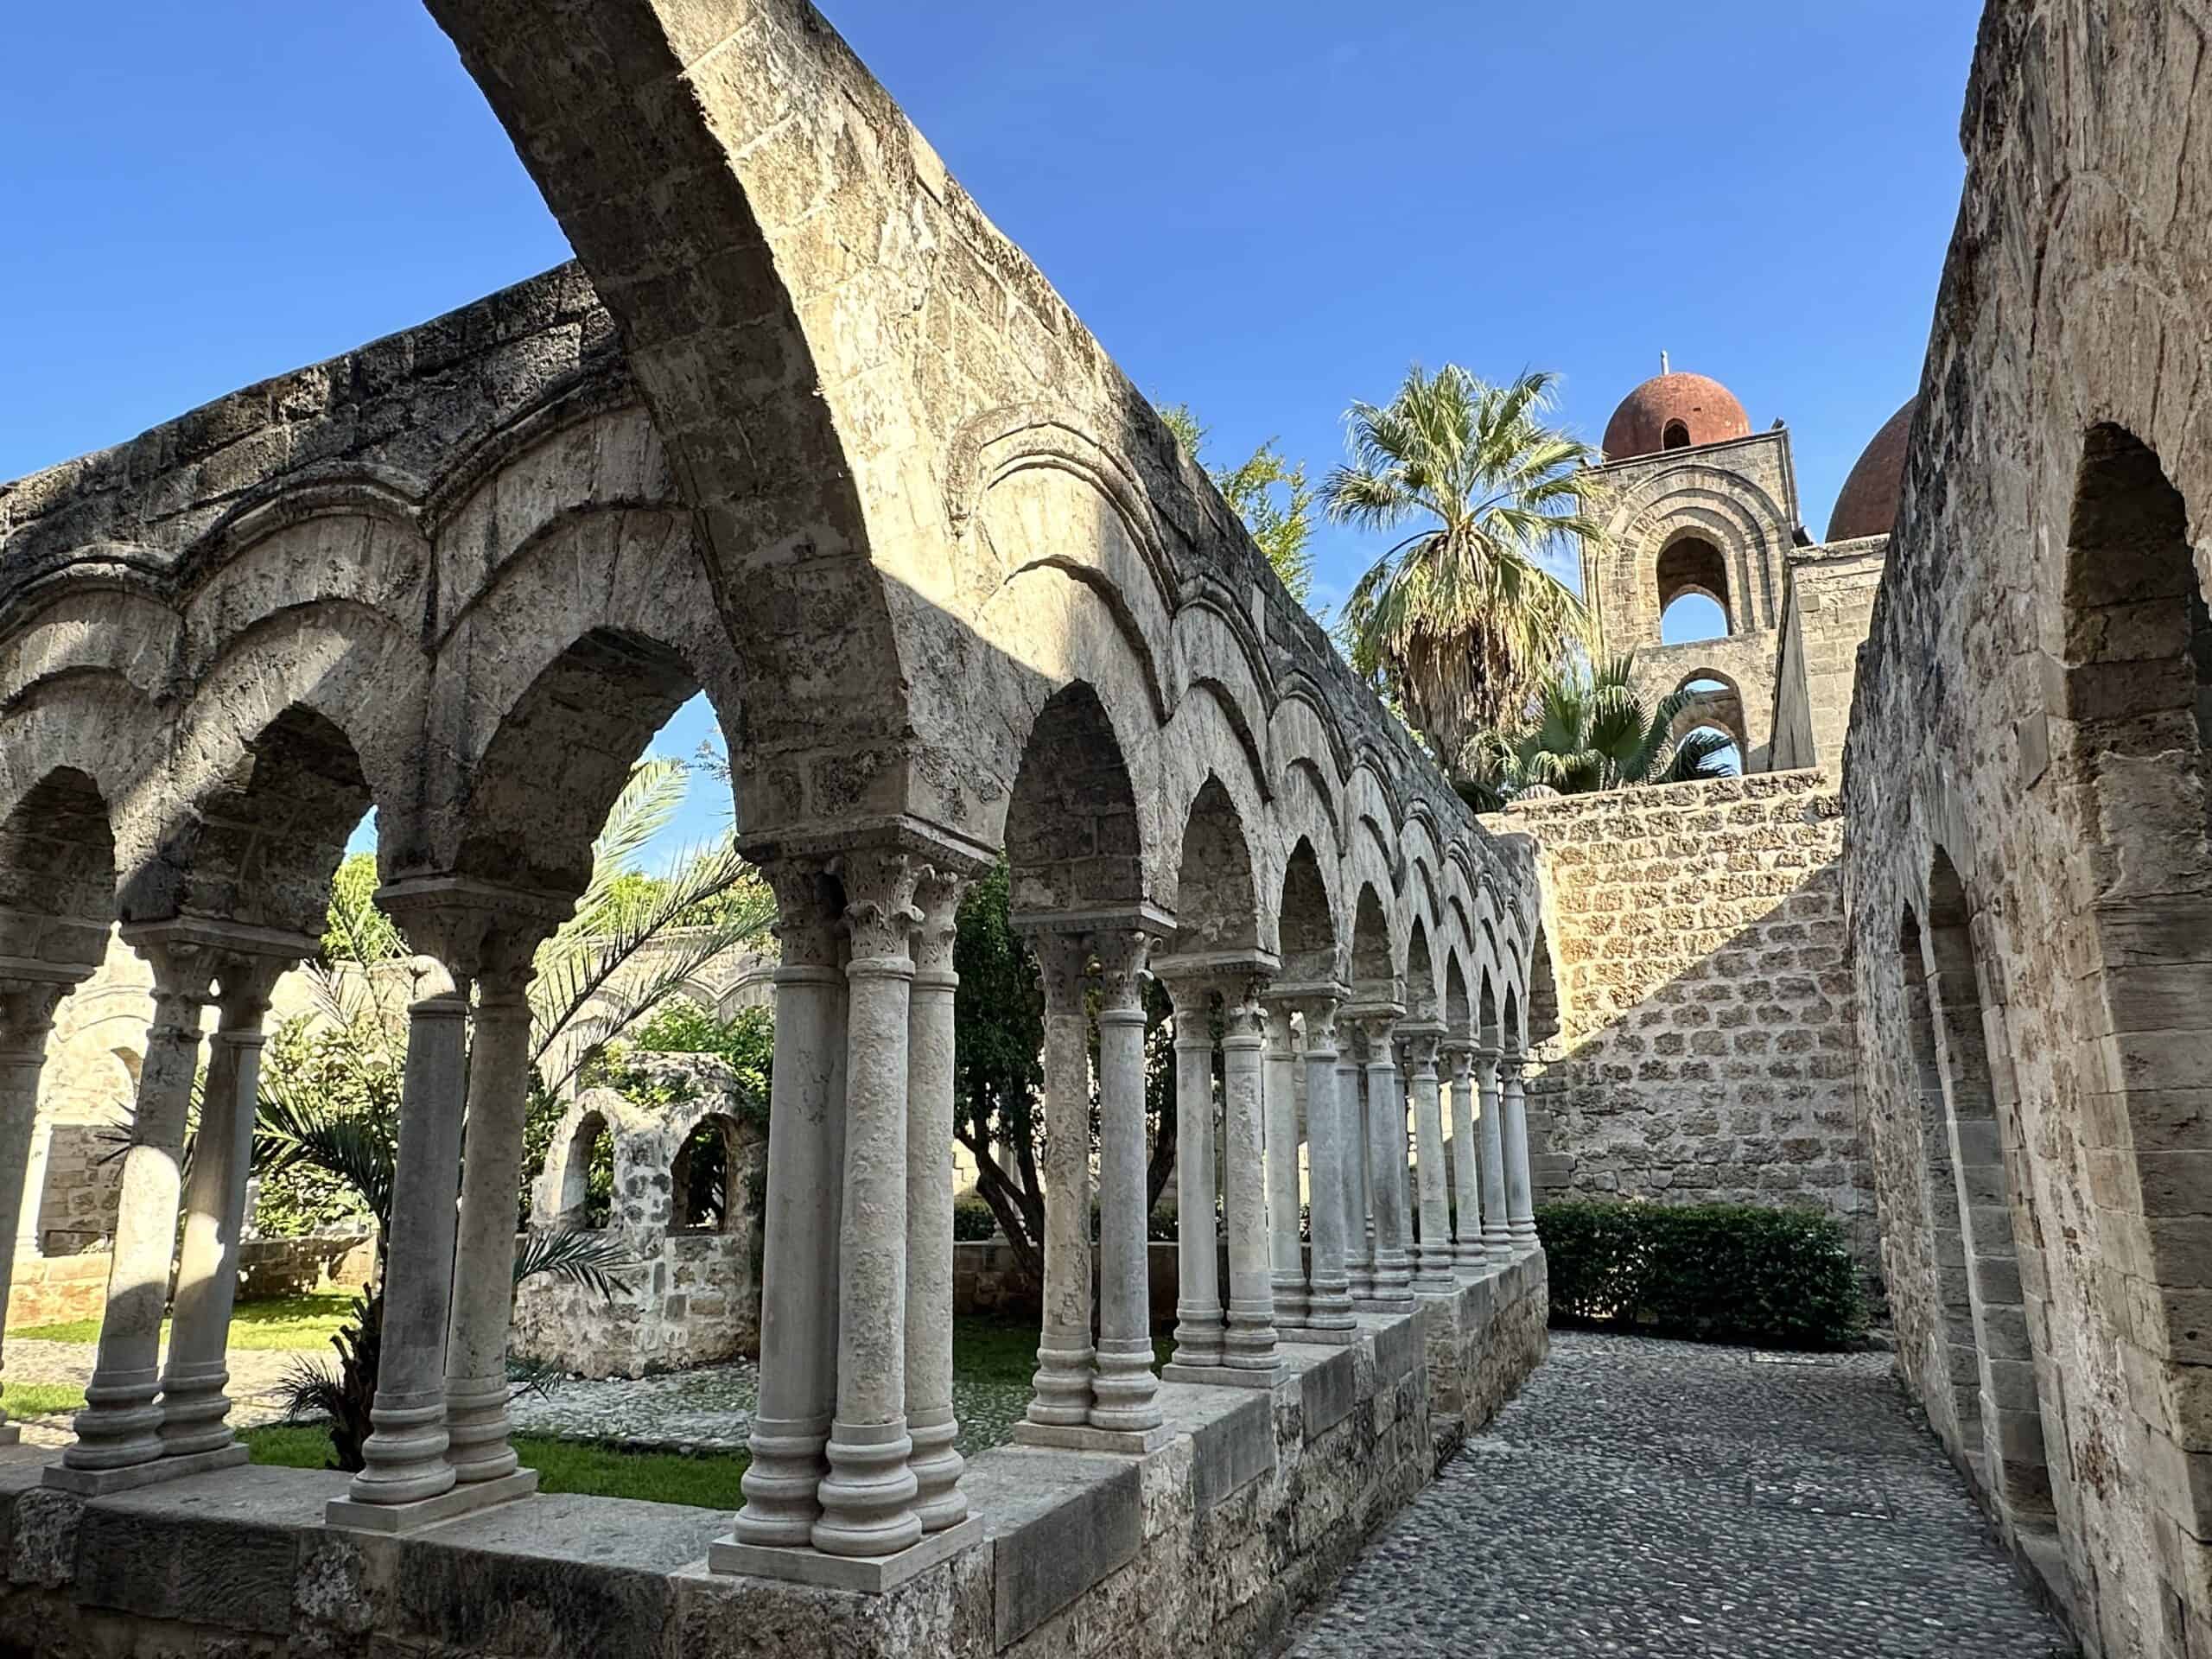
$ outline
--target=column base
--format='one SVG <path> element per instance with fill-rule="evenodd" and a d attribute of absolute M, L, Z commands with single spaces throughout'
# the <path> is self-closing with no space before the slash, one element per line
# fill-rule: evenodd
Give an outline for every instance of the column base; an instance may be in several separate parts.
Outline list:
<path fill-rule="evenodd" d="M 1324 1327 L 1306 1325 L 1278 1325 L 1277 1332 L 1279 1342 L 1308 1345 L 1333 1346 L 1350 1346 L 1357 1341 L 1361 1332 L 1355 1325 L 1343 1327 Z"/>
<path fill-rule="evenodd" d="M 1145 1456 L 1172 1442 L 1176 1432 L 1164 1424 L 1141 1431 L 1105 1429 L 1085 1426 L 1045 1425 L 1025 1421 L 1015 1423 L 1011 1434 L 1015 1443 L 1059 1449 Z"/>
<path fill-rule="evenodd" d="M 0 1423 L 0 1446 L 14 1446 L 21 1442 L 21 1428 L 13 1422 Z"/>
<path fill-rule="evenodd" d="M 1187 1365 L 1173 1362 L 1163 1367 L 1160 1375 L 1164 1382 L 1256 1389 L 1272 1389 L 1284 1381 L 1288 1372 L 1280 1363 L 1263 1370 L 1217 1365 Z"/>
<path fill-rule="evenodd" d="M 1397 1316 L 1410 1312 L 1417 1304 L 1410 1288 L 1394 1295 L 1376 1294 L 1366 1296 L 1355 1296 L 1352 1300 L 1352 1307 L 1356 1313 Z"/>
<path fill-rule="evenodd" d="M 709 1544 L 707 1560 L 710 1572 L 798 1582 L 829 1588 L 868 1593 L 884 1592 L 982 1541 L 985 1526 L 982 1516 L 971 1515 L 954 1525 L 924 1535 L 919 1542 L 888 1556 L 869 1558 L 839 1556 L 808 1548 L 766 1546 L 747 1543 L 729 1535 Z"/>
<path fill-rule="evenodd" d="M 457 1485 L 435 1497 L 401 1503 L 365 1503 L 348 1497 L 331 1500 L 325 1508 L 326 1528 L 389 1534 L 408 1533 L 536 1493 L 540 1478 L 535 1470 L 520 1469 L 496 1479 Z"/>
<path fill-rule="evenodd" d="M 243 1465 L 249 1461 L 249 1448 L 241 1442 L 215 1449 L 176 1456 L 166 1456 L 143 1463 L 105 1469 L 73 1468 L 61 1463 L 47 1465 L 42 1478 L 44 1485 L 88 1497 L 99 1497 Z"/>

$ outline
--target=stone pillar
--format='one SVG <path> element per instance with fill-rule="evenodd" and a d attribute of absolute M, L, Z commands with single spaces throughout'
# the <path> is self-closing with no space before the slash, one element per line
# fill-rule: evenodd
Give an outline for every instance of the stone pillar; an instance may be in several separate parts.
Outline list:
<path fill-rule="evenodd" d="M 1249 1373 L 1255 1384 L 1272 1384 L 1280 1370 L 1271 1278 L 1272 1257 L 1266 1186 L 1262 1013 L 1249 980 L 1224 996 L 1224 1162 L 1223 1177 L 1230 1278 L 1222 1360 L 1227 1370 Z"/>
<path fill-rule="evenodd" d="M 1177 1090 L 1176 1171 L 1178 1192 L 1179 1290 L 1173 1364 L 1179 1368 L 1210 1370 L 1223 1364 L 1224 1324 L 1218 1280 L 1218 1243 L 1215 1226 L 1217 1180 L 1214 1166 L 1214 1043 L 1209 1004 L 1216 984 L 1205 977 L 1180 977 L 1170 984 L 1176 1008 L 1174 1044 Z"/>
<path fill-rule="evenodd" d="M 15 1239 L 20 1250 L 23 1227 L 34 1226 L 43 1180 L 43 1160 L 29 1156 L 36 1122 L 37 1099 L 48 1039 L 60 1001 L 77 982 L 74 969 L 64 970 L 41 964 L 25 964 L 23 975 L 0 975 L 0 1238 Z M 0 1339 L 3 1339 L 13 1262 L 12 1254 L 0 1260 Z M 0 1445 L 16 1444 L 21 1433 L 0 1412 Z M 4 1179 L 4 1171 L 26 1166 L 26 1178 L 21 1182 Z"/>
<path fill-rule="evenodd" d="M 512 1321 L 516 1220 L 531 1069 L 531 1014 L 527 998 L 537 947 L 557 925 L 558 918 L 519 907 L 496 923 L 481 958 L 467 1083 L 467 1109 L 446 1368 L 448 1457 L 461 1487 L 504 1482 L 503 1496 L 521 1496 L 537 1489 L 534 1471 L 521 1471 L 511 1441 L 506 1357 Z"/>
<path fill-rule="evenodd" d="M 1042 1332 L 1027 1423 L 1046 1427 L 1078 1428 L 1088 1425 L 1093 1400 L 1089 1055 L 1085 973 L 1090 948 L 1086 934 L 1045 931 L 1033 937 L 1044 995 L 1044 1084 L 1045 1143 L 1042 1171 L 1046 1226 Z"/>
<path fill-rule="evenodd" d="M 1441 1104 L 1435 1062 L 1441 1032 L 1433 1027 L 1409 1027 L 1406 1042 L 1413 1070 L 1411 1085 L 1416 1139 L 1421 1230 L 1413 1289 L 1421 1294 L 1446 1294 L 1456 1291 L 1450 1220 L 1450 1199 L 1445 1161 Z"/>
<path fill-rule="evenodd" d="M 1365 1078 L 1360 1058 L 1364 1042 L 1357 1025 L 1346 1015 L 1340 1025 L 1340 1046 L 1335 1071 L 1337 1112 L 1340 1128 L 1337 1176 L 1338 1198 L 1344 1221 L 1344 1256 L 1349 1295 L 1357 1301 L 1372 1294 L 1372 1238 L 1369 1229 Z"/>
<path fill-rule="evenodd" d="M 1346 1140 L 1341 1091 L 1351 1074 L 1341 1066 L 1338 1049 L 1338 1000 L 1319 995 L 1303 1001 L 1310 1187 L 1311 1266 L 1305 1324 L 1311 1339 L 1348 1340 L 1355 1329 L 1345 1267 L 1348 1231 L 1344 1173 L 1355 1160 L 1355 1149 Z"/>
<path fill-rule="evenodd" d="M 1145 1018 L 1141 987 L 1151 941 L 1144 932 L 1131 930 L 1102 932 L 1093 940 L 1099 967 L 1099 1251 L 1100 1318 L 1092 1385 L 1096 1401 L 1088 1417 L 1093 1429 L 1137 1439 L 1128 1449 L 1147 1448 L 1164 1438 L 1150 1327 L 1145 1139 Z"/>
<path fill-rule="evenodd" d="M 922 1533 L 905 1409 L 908 1034 L 912 931 L 921 918 L 913 901 L 918 871 L 904 853 L 870 850 L 849 855 L 843 867 L 849 935 L 844 1160 L 840 1229 L 836 1403 L 825 1452 L 829 1469 L 817 1491 L 822 1511 L 812 1529 L 812 1544 L 827 1554 L 871 1558 L 893 1554 L 918 1541 Z"/>
<path fill-rule="evenodd" d="M 1294 1049 L 1294 1003 L 1278 1000 L 1266 1007 L 1267 1043 L 1263 1077 L 1265 1185 L 1270 1252 L 1272 1301 L 1277 1319 L 1283 1327 L 1304 1325 L 1308 1310 L 1300 1228 L 1300 1141 L 1296 1083 L 1300 1062 Z"/>
<path fill-rule="evenodd" d="M 1533 1213 L 1531 1178 L 1523 1078 L 1523 1057 L 1516 1052 L 1501 1058 L 1500 1072 L 1503 1103 L 1502 1123 L 1507 1202 L 1507 1222 L 1511 1240 L 1518 1248 L 1534 1244 L 1537 1236 Z"/>
<path fill-rule="evenodd" d="M 1368 1164 L 1375 1222 L 1372 1300 L 1386 1304 L 1404 1304 L 1411 1301 L 1411 1258 L 1408 1249 L 1409 1227 L 1406 1207 L 1404 1109 L 1395 1087 L 1395 1066 L 1392 1056 L 1392 1037 L 1398 1016 L 1394 1013 L 1363 1015 L 1368 1046 L 1366 1072 L 1369 1085 Z"/>
<path fill-rule="evenodd" d="M 180 1211 L 181 1151 L 201 1041 L 200 1019 L 218 962 L 208 940 L 194 929 L 167 922 L 130 930 L 124 936 L 154 968 L 154 1016 L 148 1036 L 129 1148 L 124 1156 L 106 1300 L 93 1375 L 61 1465 L 48 1465 L 46 1482 L 88 1493 L 105 1490 L 164 1456 L 158 1404 L 160 1329 L 169 1287 Z"/>
<path fill-rule="evenodd" d="M 1507 1218 L 1506 1185 L 1499 1076 L 1501 1054 L 1496 1048 L 1482 1047 L 1476 1051 L 1476 1071 L 1479 1088 L 1482 1178 L 1483 1236 L 1487 1260 L 1496 1263 L 1510 1258 L 1514 1251 Z"/>
<path fill-rule="evenodd" d="M 380 1358 L 372 1419 L 375 1429 L 363 1446 L 364 1469 L 353 1477 L 346 1499 L 334 1500 L 326 1516 L 329 1524 L 396 1530 L 441 1518 L 456 1506 L 431 1506 L 454 1489 L 455 1473 L 446 1455 L 445 1354 L 450 1313 L 467 1071 L 466 1039 L 472 952 L 457 938 L 437 954 L 453 976 L 430 976 L 433 988 L 411 1005 L 385 1286 Z M 411 938 L 442 932 L 433 912 L 398 916 Z"/>
<path fill-rule="evenodd" d="M 762 1259 L 761 1356 L 757 1409 L 750 1433 L 751 1465 L 741 1480 L 746 1500 L 734 1523 L 730 1546 L 805 1546 L 820 1510 L 817 1492 L 826 1467 L 823 1452 L 835 1403 L 838 1292 L 836 1262 L 842 1198 L 846 991 L 842 963 L 842 893 L 818 861 L 782 858 L 764 866 L 778 906 L 774 1043 Z"/>
<path fill-rule="evenodd" d="M 22 1166 L 24 1173 L 20 1186 L 20 1202 L 13 1233 L 16 1255 L 36 1258 L 42 1255 L 41 1208 L 52 1147 L 53 1124 L 38 1122 L 35 1115 L 36 1072 L 31 1083 L 33 1118 L 22 1127 L 27 1147 Z M 16 1064 L 0 1053 L 0 1070 Z M 10 1081 L 0 1077 L 0 1092 L 15 1086 Z M 42 1066 L 44 1038 L 41 1037 L 38 1062 Z M 0 1025 L 0 1041 L 7 1041 L 5 1025 Z M 0 998 L 9 994 L 0 981 Z M 10 1201 L 0 1196 L 0 1205 Z"/>
<path fill-rule="evenodd" d="M 965 1461 L 953 1446 L 958 1432 L 953 1405 L 953 1128 L 956 1046 L 954 1017 L 957 976 L 952 966 L 957 910 L 966 876 L 934 867 L 922 873 L 914 895 L 921 919 L 913 935 L 915 970 L 911 989 L 907 1093 L 906 1406 L 917 1489 L 915 1509 L 925 1532 L 938 1532 L 968 1517 L 968 1500 L 959 1488 Z"/>
<path fill-rule="evenodd" d="M 225 957 L 219 970 L 219 1027 L 212 1040 L 200 1125 L 185 1199 L 186 1220 L 178 1267 L 171 1332 L 162 1387 L 162 1436 L 168 1458 L 191 1458 L 221 1453 L 235 1443 L 228 1414 L 226 1352 L 238 1282 L 238 1245 L 243 1233 L 266 1010 L 276 980 L 298 959 L 289 957 Z"/>
<path fill-rule="evenodd" d="M 1479 1174 L 1480 1154 L 1478 1136 L 1472 1071 L 1474 1051 L 1470 1043 L 1456 1040 L 1446 1044 L 1445 1053 L 1451 1068 L 1450 1115 L 1452 1128 L 1452 1169 L 1457 1217 L 1453 1243 L 1454 1266 L 1462 1274 L 1479 1269 L 1484 1255 Z"/>

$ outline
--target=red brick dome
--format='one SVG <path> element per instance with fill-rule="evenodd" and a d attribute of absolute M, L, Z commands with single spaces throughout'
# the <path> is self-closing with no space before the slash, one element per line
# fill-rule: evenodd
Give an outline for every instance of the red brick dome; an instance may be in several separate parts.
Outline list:
<path fill-rule="evenodd" d="M 1661 374 L 1636 387 L 1617 408 L 1607 425 L 1601 447 L 1605 459 L 1611 461 L 1657 453 L 1662 450 L 1749 436 L 1751 429 L 1745 410 L 1731 391 L 1713 378 L 1690 372 L 1674 372 Z"/>
<path fill-rule="evenodd" d="M 1854 464 L 1838 496 L 1832 512 L 1826 540 L 1834 542 L 1891 533 L 1897 512 L 1906 449 L 1917 397 L 1909 401 L 1881 427 Z"/>

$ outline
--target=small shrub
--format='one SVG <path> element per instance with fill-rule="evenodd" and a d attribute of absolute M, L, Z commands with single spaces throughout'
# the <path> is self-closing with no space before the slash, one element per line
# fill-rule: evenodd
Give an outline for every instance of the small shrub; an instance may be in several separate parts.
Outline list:
<path fill-rule="evenodd" d="M 957 1241 L 981 1241 L 991 1239 L 998 1231 L 997 1220 L 988 1203 L 980 1197 L 970 1194 L 955 1198 L 953 1208 L 953 1236 Z"/>
<path fill-rule="evenodd" d="M 1814 1211 L 1720 1205 L 1677 1205 L 1628 1202 L 1570 1202 L 1541 1207 L 1535 1218 L 1548 1262 L 1552 1312 L 1560 1321 L 1609 1324 L 1697 1339 L 1829 1347 L 1854 1344 L 1865 1334 L 1866 1315 L 1857 1271 L 1838 1222 Z"/>

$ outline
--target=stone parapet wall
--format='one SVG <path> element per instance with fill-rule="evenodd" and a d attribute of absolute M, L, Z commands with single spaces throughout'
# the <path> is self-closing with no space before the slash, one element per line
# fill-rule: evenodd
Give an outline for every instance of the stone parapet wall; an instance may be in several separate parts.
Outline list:
<path fill-rule="evenodd" d="M 1269 1653 L 1297 1613 L 1325 1592 L 1362 1542 L 1431 1479 L 1437 1452 L 1459 1430 L 1438 1421 L 1438 1365 L 1459 1370 L 1450 1384 L 1468 1424 L 1487 1421 L 1544 1355 L 1546 1282 L 1543 1256 L 1534 1251 L 1405 1317 L 1365 1317 L 1351 1347 L 1287 1349 L 1295 1374 L 1273 1391 L 1163 1384 L 1160 1402 L 1177 1438 L 1143 1459 L 1001 1446 L 974 1459 L 965 1485 L 988 1529 L 982 1544 L 884 1596 L 870 1597 L 709 1573 L 702 1558 L 729 1522 L 721 1511 L 575 1496 L 538 1496 L 401 1539 L 325 1530 L 321 1510 L 346 1478 L 331 1472 L 252 1466 L 94 1501 L 39 1486 L 37 1454 L 0 1453 L 0 1528 L 8 1567 L 0 1594 L 0 1650 L 65 1659 L 799 1659 L 799 1656 L 1179 1659 L 1196 1650 L 1224 1659 Z"/>
<path fill-rule="evenodd" d="M 243 1240 L 238 1247 L 240 1298 L 245 1300 L 360 1288 L 367 1283 L 373 1268 L 374 1236 L 351 1234 Z M 4 1330 L 14 1332 L 41 1325 L 99 1319 L 104 1311 L 111 1256 L 104 1251 L 40 1257 L 20 1255 L 14 1261 Z"/>
<path fill-rule="evenodd" d="M 1776 770 L 1825 766 L 1840 773 L 1855 683 L 1859 647 L 1866 642 L 1890 540 L 1879 535 L 1794 552 L 1787 569 L 1785 608 L 1780 669 L 1776 681 L 1771 766 Z"/>
<path fill-rule="evenodd" d="M 1878 1255 L 1870 1173 L 1856 1104 L 1854 1010 L 1838 865 L 1843 839 L 1838 787 L 1823 772 L 1803 772 L 1620 791 L 1512 806 L 1502 821 L 1534 838 L 1558 1000 L 1558 1032 L 1541 1046 L 1528 1088 L 1533 1171 L 1540 1199 L 1621 1198 L 1815 1206 L 1845 1222 L 1860 1260 L 1872 1267 Z"/>

